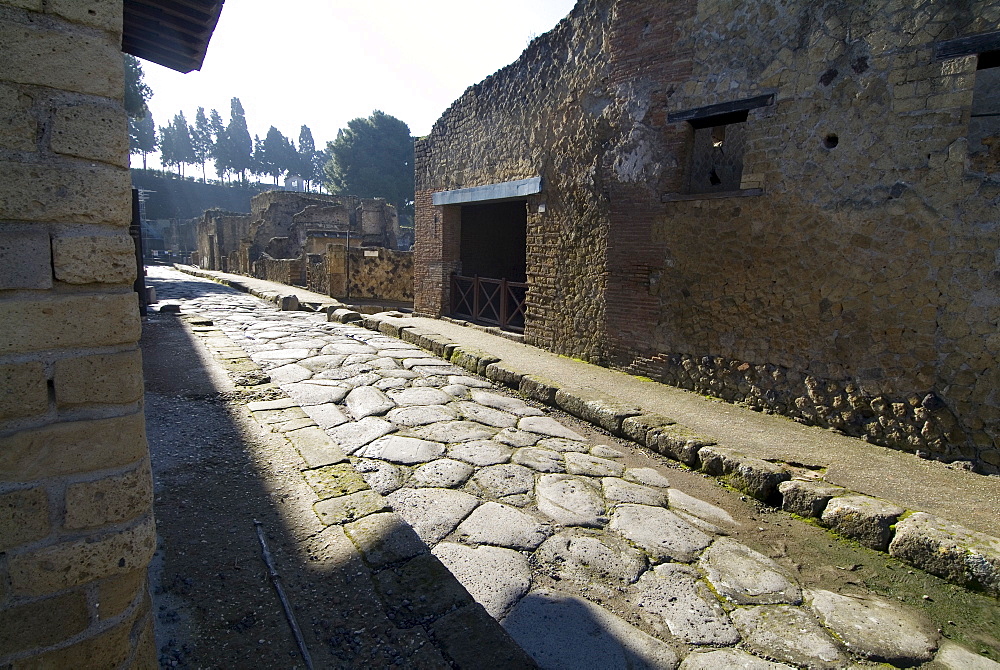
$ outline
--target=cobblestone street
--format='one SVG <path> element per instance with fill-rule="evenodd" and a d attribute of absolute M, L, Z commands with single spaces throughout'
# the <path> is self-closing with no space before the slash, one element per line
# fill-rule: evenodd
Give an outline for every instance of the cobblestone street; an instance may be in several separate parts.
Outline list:
<path fill-rule="evenodd" d="M 793 551 L 761 553 L 743 539 L 780 536 L 783 527 L 825 538 L 824 532 L 773 512 L 694 473 L 668 467 L 662 458 L 524 399 L 414 345 L 359 326 L 328 322 L 322 313 L 281 311 L 257 298 L 159 266 L 147 269 L 162 306 L 177 303 L 182 313 L 206 317 L 194 330 L 219 330 L 243 351 L 221 352 L 234 358 L 246 354 L 283 394 L 248 405 L 256 420 L 279 435 L 326 433 L 312 448 L 299 446 L 305 480 L 317 494 L 314 510 L 323 526 L 340 525 L 362 556 L 382 597 L 398 600 L 397 620 L 422 621 L 418 605 L 410 607 L 406 581 L 387 568 L 427 563 L 427 549 L 541 668 L 844 668 L 887 663 L 895 667 L 1000 668 L 998 664 L 944 638 L 938 624 L 904 599 L 874 595 L 842 575 L 887 558 L 854 546 L 831 549 L 830 561 L 849 561 L 851 565 L 818 566 Z M 396 523 L 398 514 L 423 542 L 394 540 L 389 548 L 377 538 Z M 259 372 L 249 371 L 236 384 L 268 383 Z M 473 667 L 453 656 L 441 666 Z M 816 577 L 826 571 L 839 576 L 824 583 Z M 479 667 L 503 666 L 481 658 Z"/>

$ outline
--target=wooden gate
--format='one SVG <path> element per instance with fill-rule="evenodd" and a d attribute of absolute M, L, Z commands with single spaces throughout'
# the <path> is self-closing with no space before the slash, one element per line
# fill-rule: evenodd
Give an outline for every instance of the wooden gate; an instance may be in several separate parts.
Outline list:
<path fill-rule="evenodd" d="M 524 283 L 508 281 L 507 279 L 493 279 L 476 276 L 470 277 L 453 274 L 451 278 L 451 315 L 478 323 L 498 326 L 503 329 L 518 332 L 524 332 L 525 312 L 525 302 L 528 285 Z"/>

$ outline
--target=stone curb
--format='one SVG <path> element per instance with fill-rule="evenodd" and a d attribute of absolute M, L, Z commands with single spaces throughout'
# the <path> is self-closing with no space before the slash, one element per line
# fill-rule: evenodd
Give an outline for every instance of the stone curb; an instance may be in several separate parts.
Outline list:
<path fill-rule="evenodd" d="M 758 459 L 719 445 L 667 417 L 643 413 L 640 408 L 628 406 L 598 392 L 571 391 L 561 387 L 557 382 L 523 371 L 491 354 L 466 348 L 438 334 L 402 324 L 384 314 L 366 315 L 360 325 L 407 341 L 534 400 L 562 410 L 622 438 L 629 439 L 653 451 L 715 477 L 762 502 L 817 521 L 834 532 L 959 585 L 978 588 L 1000 598 L 1000 540 L 921 512 L 911 512 L 885 501 L 822 482 L 795 479 L 782 465 Z M 928 517 L 935 523 L 919 521 Z"/>
<path fill-rule="evenodd" d="M 497 662 L 496 668 L 538 668 L 534 662 L 451 574 L 381 494 L 371 489 L 340 447 L 308 417 L 295 400 L 284 394 L 276 399 L 246 403 L 246 408 L 262 428 L 282 436 L 302 459 L 301 474 L 316 496 L 313 511 L 324 526 L 341 528 L 371 572 L 372 582 L 388 617 L 402 628 L 419 626 L 425 629 L 439 650 L 458 667 L 476 667 L 483 654 Z M 223 364 L 259 367 L 249 356 L 220 358 L 217 352 L 209 348 L 214 358 Z M 193 332 L 200 337 L 229 338 L 221 329 L 204 328 Z M 185 321 L 211 324 L 210 320 L 190 314 Z M 397 595 L 403 592 L 415 592 L 417 597 L 402 601 Z M 350 310 L 337 309 L 340 317 L 352 322 Z M 231 286 L 237 282 L 220 282 Z"/>

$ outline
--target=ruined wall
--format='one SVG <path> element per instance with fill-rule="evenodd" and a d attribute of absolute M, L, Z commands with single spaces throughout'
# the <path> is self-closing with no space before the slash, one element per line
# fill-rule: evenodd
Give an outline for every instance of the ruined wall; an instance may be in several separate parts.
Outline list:
<path fill-rule="evenodd" d="M 974 460 L 987 472 L 1000 467 L 1000 339 L 1000 276 L 996 275 L 998 182 L 968 168 L 966 138 L 976 70 L 975 57 L 934 62 L 932 42 L 997 29 L 1000 11 L 987 3 L 940 3 L 922 8 L 831 2 L 740 5 L 701 3 L 688 15 L 668 21 L 678 36 L 677 58 L 644 54 L 645 71 L 630 77 L 635 93 L 617 101 L 615 106 L 681 110 L 774 92 L 776 103 L 749 113 L 741 187 L 763 189 L 763 196 L 680 200 L 657 205 L 657 194 L 684 192 L 693 132 L 687 123 L 671 123 L 652 112 L 615 132 L 612 146 L 628 135 L 645 137 L 643 147 L 607 152 L 604 165 L 629 164 L 643 169 L 643 175 L 620 171 L 612 177 L 633 189 L 631 198 L 613 214 L 610 259 L 620 274 L 609 286 L 609 359 L 629 370 L 900 448 L 942 458 Z M 617 13 L 633 22 L 644 18 L 638 4 L 619 2 Z M 677 67 L 679 59 L 689 62 L 689 75 Z M 638 224 L 634 206 L 648 215 Z"/>
<path fill-rule="evenodd" d="M 246 272 L 247 268 L 240 262 L 235 264 L 231 263 L 231 258 L 241 258 L 242 242 L 249 232 L 251 219 L 248 215 L 218 210 L 206 210 L 198 222 L 196 228 L 196 241 L 200 265 L 203 269 L 236 272 Z"/>
<path fill-rule="evenodd" d="M 136 271 L 133 243 L 128 233 L 131 208 L 121 46 L 122 3 L 69 0 L 56 3 L 0 1 L 0 245 L 0 639 L 0 667 L 156 667 L 146 571 L 155 547 L 150 470 L 141 403 L 143 388 L 139 348 L 140 324 L 136 294 L 131 290 Z"/>
<path fill-rule="evenodd" d="M 308 289 L 342 299 L 371 299 L 401 302 L 413 301 L 414 273 L 413 253 L 382 248 L 364 248 L 352 246 L 349 252 L 342 245 L 330 244 L 324 254 L 308 254 L 307 261 Z M 349 253 L 349 259 L 344 256 Z"/>
<path fill-rule="evenodd" d="M 531 42 L 519 60 L 466 91 L 435 124 L 429 136 L 416 142 L 416 300 L 416 311 L 447 314 L 449 275 L 459 269 L 459 207 L 434 207 L 430 201 L 432 192 L 542 176 L 544 193 L 529 198 L 527 228 L 528 319 L 525 328 L 526 341 L 558 351 L 600 361 L 603 337 L 608 204 L 596 163 L 603 135 L 601 112 L 611 99 L 607 86 L 606 30 L 609 22 L 607 3 L 583 1 L 555 29 Z"/>
<path fill-rule="evenodd" d="M 548 204 L 545 214 L 529 214 L 527 340 L 559 352 L 608 363 L 619 368 L 943 460 L 968 459 L 983 471 L 1000 473 L 1000 274 L 997 270 L 1000 182 L 992 150 L 1000 144 L 988 131 L 968 153 L 974 88 L 997 71 L 976 69 L 976 57 L 935 61 L 933 43 L 1000 28 L 1000 7 L 986 1 L 925 3 L 679 1 L 600 0 L 580 2 L 566 21 L 532 45 L 518 61 L 466 92 L 417 145 L 417 311 L 447 313 L 447 275 L 459 268 L 457 207 L 432 207 L 432 192 L 542 175 L 545 188 L 528 205 Z M 670 122 L 670 113 L 756 97 L 774 96 L 712 142 L 728 164 L 718 181 L 695 188 L 705 137 L 688 121 Z"/>
<path fill-rule="evenodd" d="M 251 276 L 288 285 L 303 285 L 304 260 L 300 259 L 291 259 L 287 258 L 277 259 L 265 255 L 252 262 Z"/>

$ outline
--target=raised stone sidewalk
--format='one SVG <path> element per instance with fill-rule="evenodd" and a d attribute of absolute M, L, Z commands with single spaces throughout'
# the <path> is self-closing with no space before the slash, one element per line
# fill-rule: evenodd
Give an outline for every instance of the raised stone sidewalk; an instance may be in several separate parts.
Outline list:
<path fill-rule="evenodd" d="M 836 531 L 951 580 L 1000 593 L 1000 543 L 986 535 L 818 480 L 813 472 L 758 458 L 623 399 L 554 382 L 508 360 L 425 327 L 428 320 L 386 315 L 364 316 L 333 306 L 328 315 L 276 310 L 235 295 L 183 301 L 182 309 L 206 316 L 195 332 L 220 342 L 218 327 L 251 358 L 228 346 L 214 347 L 250 383 L 268 378 L 288 395 L 249 406 L 259 422 L 284 435 L 303 457 L 303 475 L 317 494 L 316 514 L 328 525 L 340 525 L 361 552 L 399 620 L 435 626 L 474 605 L 462 597 L 466 590 L 541 667 L 843 667 L 854 659 L 906 666 L 935 660 L 944 667 L 992 667 L 989 660 L 951 645 L 917 613 L 882 599 L 803 589 L 773 560 L 725 536 L 732 518 L 723 510 L 671 488 L 664 474 L 609 446 L 596 444 L 548 416 L 538 403 L 552 405 L 615 434 L 704 471 L 761 500 L 819 520 Z M 613 588 L 647 626 L 645 631 L 601 605 L 601 596 L 582 597 L 582 591 Z M 429 581 L 448 583 L 442 564 L 465 589 L 439 588 L 429 601 L 392 597 Z M 526 662 L 500 632 L 482 624 L 478 634 L 506 652 L 510 668 Z M 292 305 L 279 291 L 269 291 L 274 303 Z M 511 386 L 535 405 L 498 389 Z M 965 655 L 963 664 L 948 665 L 950 657 Z M 560 591 L 563 580 L 577 587 Z"/>

